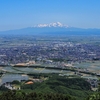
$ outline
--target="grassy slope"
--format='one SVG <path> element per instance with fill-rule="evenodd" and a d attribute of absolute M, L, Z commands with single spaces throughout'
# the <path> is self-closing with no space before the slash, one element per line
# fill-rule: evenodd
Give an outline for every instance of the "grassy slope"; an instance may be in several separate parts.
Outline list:
<path fill-rule="evenodd" d="M 92 92 L 93 91 L 89 90 L 90 88 L 89 84 L 83 79 L 68 79 L 65 77 L 60 77 L 56 76 L 51 78 L 50 79 L 45 81 L 41 83 L 36 84 L 38 83 L 36 83 L 32 85 L 28 86 L 24 86 L 24 89 L 23 90 L 27 92 L 29 92 L 31 90 L 32 91 L 44 93 L 59 93 L 66 94 L 70 95 L 74 97 L 78 100 L 83 100 L 91 94 Z M 30 90 L 26 90 L 28 89 L 26 88 L 30 88 Z"/>

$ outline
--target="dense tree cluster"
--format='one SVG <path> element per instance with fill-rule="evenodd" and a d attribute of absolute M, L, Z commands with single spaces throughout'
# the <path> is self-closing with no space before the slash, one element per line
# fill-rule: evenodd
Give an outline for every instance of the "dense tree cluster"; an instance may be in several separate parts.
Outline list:
<path fill-rule="evenodd" d="M 21 87 L 21 91 L 10 91 L 5 93 L 5 92 L 0 96 L 0 100 L 72 100 L 74 99 L 69 99 L 71 97 L 71 98 L 73 97 L 77 99 L 75 100 L 81 100 L 79 99 L 83 100 L 88 97 L 88 99 L 86 100 L 90 100 L 88 96 L 94 93 L 93 92 L 92 90 L 91 92 L 91 87 L 90 83 L 88 83 L 85 79 L 76 77 L 64 76 L 60 76 L 57 74 L 40 74 L 42 75 L 38 75 L 38 77 L 38 78 L 43 77 L 47 79 L 47 80 L 41 82 L 37 81 L 39 82 L 33 82 L 33 84 L 24 84 L 30 80 L 24 82 L 20 82 L 16 80 L 11 83 L 11 84 L 18 85 Z M 3 86 L 1 86 L 0 89 L 2 91 L 7 91 L 8 89 Z M 37 78 L 37 76 L 37 75 L 30 75 L 32 76 L 30 77 Z M 68 98 L 68 99 L 65 99 L 66 97 L 66 93 Z M 63 97 L 64 99 L 62 99 L 62 97 L 63 95 L 65 97 Z M 9 93 L 9 97 L 7 96 Z M 33 99 L 30 98 L 33 97 Z M 100 90 L 99 88 L 98 91 Z M 17 98 L 15 99 L 12 98 Z M 31 99 L 28 99 L 29 98 Z"/>
<path fill-rule="evenodd" d="M 98 91 L 88 97 L 86 100 L 100 100 L 100 82 L 98 86 Z"/>
<path fill-rule="evenodd" d="M 86 100 L 100 100 L 100 92 L 96 93 L 94 93 L 94 94 L 89 96 Z"/>
<path fill-rule="evenodd" d="M 44 87 L 48 87 L 47 86 L 52 89 L 54 90 L 56 88 L 60 86 L 62 86 L 66 88 L 66 87 L 69 88 L 79 90 L 91 90 L 91 86 L 90 83 L 88 83 L 85 79 L 79 78 L 67 78 L 63 76 L 64 77 L 55 75 L 52 77 L 51 77 L 47 80 L 41 83 L 36 83 L 29 85 L 22 85 L 22 87 L 20 88 L 25 89 L 37 89 L 35 88 L 40 87 L 41 88 L 44 84 Z M 58 92 L 57 90 L 56 92 Z"/>
<path fill-rule="evenodd" d="M 59 86 L 64 86 L 72 89 L 83 90 L 91 90 L 91 86 L 90 83 L 88 83 L 85 79 L 79 78 L 70 78 L 62 77 L 58 76 L 60 77 L 52 77 L 49 81 L 48 80 L 46 84 L 50 85 L 54 87 Z"/>
<path fill-rule="evenodd" d="M 56 94 L 52 93 L 48 94 L 38 93 L 34 92 L 26 94 L 26 93 L 19 91 L 9 91 L 7 92 L 6 92 L 1 95 L 0 96 L 0 100 L 76 100 L 76 99 L 68 95 L 60 94 Z"/>
<path fill-rule="evenodd" d="M 9 90 L 9 89 L 2 85 L 0 87 L 0 91 L 5 91 Z"/>
<path fill-rule="evenodd" d="M 27 89 L 35 92 L 48 93 L 56 93 L 67 94 L 73 96 L 77 98 L 77 100 L 80 100 L 81 97 L 81 100 L 85 100 L 83 99 L 87 97 L 91 94 L 91 87 L 90 83 L 88 83 L 85 79 L 79 78 L 68 78 L 65 76 L 60 76 L 56 75 L 50 76 L 50 74 L 48 80 L 43 81 L 45 82 L 40 83 L 36 83 L 28 85 L 27 84 L 23 84 L 21 87 L 22 90 L 26 90 L 27 92 Z"/>

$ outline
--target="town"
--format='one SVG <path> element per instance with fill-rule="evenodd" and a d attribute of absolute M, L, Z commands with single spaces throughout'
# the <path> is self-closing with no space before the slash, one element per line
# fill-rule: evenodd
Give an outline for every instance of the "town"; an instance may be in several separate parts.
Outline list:
<path fill-rule="evenodd" d="M 30 39 L 28 36 L 25 41 L 27 42 L 23 42 L 19 37 L 18 40 L 12 37 L 10 39 L 4 38 L 3 42 L 1 42 L 2 45 L 0 49 L 0 69 L 1 73 L 5 74 L 7 73 L 13 73 L 17 74 L 19 73 L 23 75 L 24 73 L 27 78 L 26 74 L 27 75 L 37 73 L 50 73 L 50 74 L 54 73 L 58 73 L 59 76 L 73 76 L 83 78 L 85 78 L 87 82 L 89 82 L 91 85 L 92 90 L 97 90 L 99 82 L 100 70 L 99 64 L 100 58 L 100 47 L 98 43 L 99 40 L 98 39 L 98 37 L 94 40 L 97 40 L 96 43 L 92 42 L 91 41 L 91 40 L 77 41 L 76 42 L 77 38 L 70 40 L 68 39 L 67 38 L 65 42 L 65 37 L 62 37 L 60 41 L 56 40 L 56 37 L 50 38 L 43 37 L 41 40 L 38 36 L 38 39 L 34 37 L 35 38 Z M 14 75 L 12 74 L 11 75 L 5 79 L 2 78 L 2 84 L 6 87 L 10 89 L 16 89 L 16 87 L 11 84 L 14 79 L 17 80 L 22 81 L 23 81 L 23 77 L 22 75 L 20 80 L 19 79 L 20 76 L 16 75 L 18 76 L 18 79 L 15 78 L 11 80 L 8 78 L 10 78 Z M 31 82 L 30 84 L 34 83 L 34 78 L 31 78 Z M 39 77 L 37 80 L 44 81 L 44 79 Z M 17 89 L 22 89 L 19 87 L 17 87 Z M 24 79 L 27 80 L 28 80 L 28 78 Z M 16 42 L 19 41 L 19 43 Z M 9 44 L 9 46 L 6 45 Z M 99 71 L 98 69 L 99 67 Z"/>
<path fill-rule="evenodd" d="M 28 39 L 25 40 L 28 41 L 23 44 L 22 40 L 18 41 L 19 40 L 16 40 L 14 45 L 14 41 L 8 39 L 5 40 L 9 42 L 5 42 L 1 43 L 0 54 L 0 65 L 7 65 L 12 64 L 25 63 L 32 60 L 45 63 L 45 60 L 47 63 L 47 61 L 51 63 L 63 62 L 65 61 L 69 63 L 79 62 L 78 63 L 89 61 L 93 61 L 100 60 L 100 45 L 97 43 L 86 43 L 82 42 L 81 44 L 81 40 L 76 42 L 72 42 L 76 40 L 68 41 L 64 41 L 63 39 L 60 41 L 52 40 L 46 40 L 44 39 L 40 41 L 41 40 L 34 40 L 32 41 Z M 16 41 L 17 41 L 19 42 L 17 44 Z M 5 47 L 4 43 L 5 44 L 7 45 Z M 8 43 L 9 46 L 7 46 Z M 9 43 L 11 42 L 12 44 Z"/>

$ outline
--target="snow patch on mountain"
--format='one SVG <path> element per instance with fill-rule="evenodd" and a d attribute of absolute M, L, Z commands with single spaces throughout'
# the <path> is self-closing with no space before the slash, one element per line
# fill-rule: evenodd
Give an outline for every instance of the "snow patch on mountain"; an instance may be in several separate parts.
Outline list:
<path fill-rule="evenodd" d="M 55 23 L 44 24 L 40 24 L 33 26 L 36 27 L 41 27 L 39 28 L 46 27 L 66 27 L 66 28 L 70 26 L 66 25 L 65 25 L 59 22 L 53 22 Z"/>

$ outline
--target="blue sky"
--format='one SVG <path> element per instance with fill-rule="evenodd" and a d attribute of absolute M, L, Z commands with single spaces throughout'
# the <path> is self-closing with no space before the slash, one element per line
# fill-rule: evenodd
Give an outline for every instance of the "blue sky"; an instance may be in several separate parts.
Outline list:
<path fill-rule="evenodd" d="M 34 26 L 35 24 L 56 22 L 58 21 L 64 24 L 66 24 L 70 26 L 76 27 L 87 28 L 100 28 L 100 0 L 0 0 L 0 31 L 5 30 L 15 29 L 20 28 Z"/>

